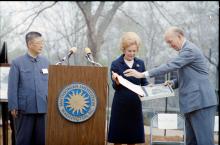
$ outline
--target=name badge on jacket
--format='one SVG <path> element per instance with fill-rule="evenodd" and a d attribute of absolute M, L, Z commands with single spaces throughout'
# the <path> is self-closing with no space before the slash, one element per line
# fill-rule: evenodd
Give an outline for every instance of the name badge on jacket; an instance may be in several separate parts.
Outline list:
<path fill-rule="evenodd" d="M 42 71 L 43 74 L 48 74 L 48 69 L 47 68 L 43 68 Z"/>

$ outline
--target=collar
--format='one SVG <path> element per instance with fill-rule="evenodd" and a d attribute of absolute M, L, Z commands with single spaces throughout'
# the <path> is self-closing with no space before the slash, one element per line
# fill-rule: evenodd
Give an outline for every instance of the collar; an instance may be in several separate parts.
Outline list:
<path fill-rule="evenodd" d="M 182 49 L 186 42 L 186 39 L 184 38 L 180 51 Z"/>
<path fill-rule="evenodd" d="M 119 62 L 124 63 L 125 63 L 124 58 L 124 54 L 122 54 L 119 58 Z M 134 57 L 134 64 L 136 61 L 136 57 Z"/>
<path fill-rule="evenodd" d="M 118 63 L 119 61 L 122 65 L 127 66 L 129 66 L 125 63 L 124 58 L 124 54 L 122 54 L 118 59 Z M 136 68 L 140 67 L 140 63 L 139 65 L 138 60 L 135 56 L 134 59 L 134 60 L 132 68 L 135 67 L 135 68 L 138 67 Z"/>
<path fill-rule="evenodd" d="M 29 53 L 26 53 L 27 58 L 31 61 L 34 62 L 38 62 L 40 60 L 38 55 L 36 58 L 32 57 Z"/>

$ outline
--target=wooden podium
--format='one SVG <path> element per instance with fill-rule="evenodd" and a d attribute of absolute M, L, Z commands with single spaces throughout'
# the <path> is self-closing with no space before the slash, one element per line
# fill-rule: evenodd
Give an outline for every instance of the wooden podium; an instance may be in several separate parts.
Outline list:
<path fill-rule="evenodd" d="M 49 65 L 49 73 L 48 96 L 48 107 L 46 127 L 46 145 L 104 145 L 105 143 L 106 132 L 105 129 L 106 115 L 107 81 L 107 74 L 108 68 L 106 67 L 77 66 L 67 66 Z M 95 112 L 88 120 L 78 123 L 72 122 L 68 120 L 62 116 L 58 109 L 57 100 L 62 90 L 67 86 L 75 82 L 82 83 L 88 86 L 93 89 L 96 95 L 97 99 L 97 107 Z"/>

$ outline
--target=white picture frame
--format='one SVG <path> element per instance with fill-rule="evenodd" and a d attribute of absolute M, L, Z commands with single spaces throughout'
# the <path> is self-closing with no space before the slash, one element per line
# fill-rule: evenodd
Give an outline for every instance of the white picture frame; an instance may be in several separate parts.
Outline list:
<path fill-rule="evenodd" d="M 171 86 L 167 85 L 166 86 L 163 84 L 155 84 L 151 86 L 143 86 L 142 88 L 144 91 L 146 95 L 142 97 L 141 98 L 142 101 L 144 101 L 156 99 L 170 97 L 175 96 L 175 93 Z"/>

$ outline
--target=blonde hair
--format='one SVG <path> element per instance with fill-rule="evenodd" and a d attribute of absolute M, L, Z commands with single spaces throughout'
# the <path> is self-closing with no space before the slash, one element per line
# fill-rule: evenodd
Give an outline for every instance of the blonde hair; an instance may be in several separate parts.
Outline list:
<path fill-rule="evenodd" d="M 123 34 L 121 38 L 120 45 L 120 49 L 123 51 L 130 46 L 135 44 L 137 47 L 137 51 L 138 51 L 141 44 L 141 40 L 139 36 L 134 32 L 127 32 Z"/>

